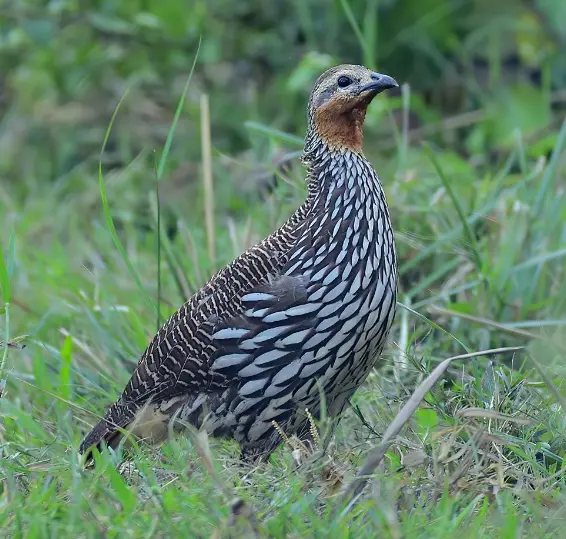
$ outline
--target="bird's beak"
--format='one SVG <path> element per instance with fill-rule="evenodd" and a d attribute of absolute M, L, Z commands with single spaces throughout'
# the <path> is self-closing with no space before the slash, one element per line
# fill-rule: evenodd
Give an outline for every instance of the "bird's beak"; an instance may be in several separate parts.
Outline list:
<path fill-rule="evenodd" d="M 388 89 L 395 88 L 399 86 L 397 82 L 391 77 L 386 75 L 376 73 L 372 73 L 371 78 L 373 81 L 363 86 L 360 90 L 360 94 L 364 92 L 370 92 L 374 96 Z"/>

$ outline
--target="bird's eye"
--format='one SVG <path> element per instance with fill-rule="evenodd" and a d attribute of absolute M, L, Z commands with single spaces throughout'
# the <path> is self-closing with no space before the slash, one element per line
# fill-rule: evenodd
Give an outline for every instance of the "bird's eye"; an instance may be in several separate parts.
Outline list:
<path fill-rule="evenodd" d="M 339 87 L 343 88 L 349 86 L 353 82 L 351 78 L 347 76 L 340 76 L 337 81 Z"/>

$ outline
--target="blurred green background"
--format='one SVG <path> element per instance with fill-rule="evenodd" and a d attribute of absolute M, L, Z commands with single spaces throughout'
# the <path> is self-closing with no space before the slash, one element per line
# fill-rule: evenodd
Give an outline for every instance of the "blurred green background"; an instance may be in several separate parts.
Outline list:
<path fill-rule="evenodd" d="M 102 159 L 112 213 L 123 242 L 142 241 L 155 252 L 154 238 L 142 236 L 155 230 L 156 167 L 199 45 L 197 63 L 159 185 L 162 220 L 172 239 L 180 226 L 188 231 L 197 248 L 204 240 L 200 94 L 209 94 L 213 153 L 215 237 L 221 255 L 211 262 L 201 257 L 205 276 L 237 254 L 225 250 L 235 237 L 223 233 L 228 222 L 242 227 L 250 217 L 256 224 L 242 241 L 241 248 L 274 228 L 301 198 L 303 170 L 297 164 L 306 124 L 306 104 L 313 81 L 326 67 L 343 62 L 362 63 L 396 78 L 404 88 L 373 103 L 366 124 L 365 149 L 384 181 L 393 210 L 402 266 L 402 292 L 417 295 L 446 275 L 470 256 L 478 276 L 491 282 L 490 299 L 479 314 L 508 321 L 524 319 L 544 305 L 549 283 L 536 290 L 544 275 L 536 264 L 515 286 L 507 282 L 512 265 L 555 251 L 565 242 L 560 206 L 546 224 L 532 227 L 563 187 L 563 178 L 556 178 L 557 165 L 543 182 L 541 172 L 557 143 L 566 107 L 566 4 L 559 0 L 489 2 L 485 0 L 366 0 L 245 2 L 172 0 L 115 2 L 4 0 L 0 9 L 0 188 L 3 201 L 5 238 L 14 224 L 22 237 L 19 252 L 47 248 L 46 257 L 57 246 L 91 267 L 92 257 L 72 235 L 102 225 L 98 173 L 101 145 L 117 103 L 125 96 Z M 454 206 L 428 155 L 422 149 L 423 141 L 432 145 L 460 208 Z M 503 240 L 508 251 L 496 269 L 477 250 L 498 248 Z M 196 288 L 204 275 L 192 279 L 194 269 L 183 263 L 186 246 L 179 245 L 179 269 Z M 295 179 L 290 198 L 276 190 L 286 183 L 282 174 Z M 290 205 L 264 210 L 266 200 L 276 204 L 287 199 Z M 429 280 L 416 294 L 413 288 L 426 276 Z M 445 249 L 460 250 L 458 261 Z M 524 281 L 531 289 L 525 302 Z M 183 298 L 168 297 L 172 306 Z M 470 216 L 470 226 L 459 221 Z"/>
<path fill-rule="evenodd" d="M 410 87 L 408 128 L 411 140 L 432 139 L 452 147 L 479 166 L 492 152 L 514 145 L 518 129 L 528 143 L 539 142 L 529 153 L 543 155 L 553 144 L 541 136 L 561 121 L 558 112 L 564 107 L 566 78 L 566 6 L 560 0 L 504 1 L 495 3 L 484 0 L 334 0 L 256 2 L 152 0 L 126 2 L 3 0 L 0 9 L 0 85 L 1 137 L 0 174 L 4 183 L 16 184 L 15 193 L 22 198 L 37 181 L 48 186 L 66 176 L 86 175 L 96 170 L 101 141 L 116 102 L 130 89 L 105 162 L 114 168 L 126 167 L 140 154 L 162 146 L 201 36 L 202 45 L 178 139 L 168 169 L 182 184 L 197 180 L 199 171 L 189 167 L 200 162 L 199 93 L 207 92 L 211 100 L 214 149 L 235 157 L 253 148 L 253 156 L 261 162 L 270 156 L 265 139 L 246 127 L 246 122 L 258 122 L 302 137 L 305 126 L 305 104 L 313 79 L 328 66 L 344 62 L 362 63 L 392 75 Z M 370 123 L 369 149 L 387 151 L 395 147 L 391 125 L 385 127 L 375 112 Z M 392 100 L 392 111 L 402 110 L 401 100 Z M 70 189 L 76 182 L 67 180 Z"/>
<path fill-rule="evenodd" d="M 441 507 L 431 498 L 419 498 L 419 511 L 399 513 L 398 534 L 380 511 L 396 511 L 402 502 L 394 495 L 387 510 L 378 503 L 368 536 L 416 538 L 432 519 L 431 538 L 454 532 L 473 512 L 486 537 L 500 536 L 485 523 L 490 514 L 471 511 L 495 480 L 502 490 L 525 481 L 544 497 L 559 483 L 554 475 L 566 454 L 563 417 L 566 344 L 562 330 L 566 324 L 566 177 L 563 151 L 566 135 L 566 3 L 562 0 L 269 0 L 127 0 L 0 0 L 0 240 L 5 268 L 0 263 L 0 358 L 8 388 L 0 401 L 0 490 L 6 530 L 38 536 L 97 536 L 101 529 L 121 534 L 150 529 L 174 536 L 187 520 L 209 532 L 227 518 L 228 506 L 209 476 L 192 462 L 190 477 L 164 488 L 162 479 L 128 487 L 110 466 L 102 476 L 83 475 L 75 464 L 75 451 L 83 434 L 122 389 L 155 328 L 218 269 L 280 225 L 305 196 L 304 171 L 299 162 L 309 91 L 320 72 L 337 63 L 361 63 L 397 79 L 402 88 L 378 97 L 367 112 L 364 149 L 384 184 L 393 220 L 400 265 L 399 300 L 414 311 L 399 309 L 382 369 L 355 395 L 356 414 L 349 412 L 338 434 L 339 457 L 351 475 L 423 376 L 449 355 L 511 345 L 526 345 L 516 356 L 465 363 L 450 374 L 453 383 L 435 388 L 388 459 L 400 465 L 404 451 L 435 452 L 441 439 L 428 436 L 447 426 L 473 428 L 455 413 L 464 406 L 532 418 L 528 429 L 495 420 L 489 427 L 514 446 L 497 445 L 511 464 L 494 479 L 494 467 L 469 472 L 470 482 Z M 351 521 L 319 511 L 318 496 L 302 496 L 313 484 L 294 472 L 291 457 L 283 455 L 280 468 L 258 473 L 238 490 L 273 516 L 272 525 L 306 537 L 305 522 L 318 522 L 320 536 L 347 537 Z M 139 466 L 165 467 L 169 478 L 186 473 L 187 439 L 136 461 Z M 530 537 L 545 527 L 511 496 L 502 514 L 511 538 L 529 524 Z M 202 94 L 209 97 L 214 189 L 209 198 L 203 183 Z M 442 492 L 445 473 L 401 471 L 390 465 L 392 488 L 411 477 L 423 492 Z M 158 507 L 142 493 L 148 485 L 164 492 Z M 178 121 L 173 119 L 196 57 L 196 63 Z M 122 101 L 103 153 L 101 148 L 118 102 Z M 238 476 L 225 454 L 220 452 L 225 474 Z M 280 484 L 285 504 L 269 489 Z M 520 479 L 508 480 L 511 469 L 521 469 Z M 545 370 L 533 371 L 532 358 Z M 176 126 L 170 149 L 165 143 Z M 173 517 L 160 519 L 166 509 Z"/>

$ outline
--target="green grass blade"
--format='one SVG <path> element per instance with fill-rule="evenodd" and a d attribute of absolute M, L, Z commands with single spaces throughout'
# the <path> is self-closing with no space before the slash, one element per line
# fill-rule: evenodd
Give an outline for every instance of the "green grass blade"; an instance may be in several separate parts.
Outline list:
<path fill-rule="evenodd" d="M 199 38 L 197 49 L 189 74 L 182 93 L 176 108 L 173 120 L 168 132 L 165 144 L 159 162 L 157 169 L 157 177 L 159 181 L 163 174 L 163 172 L 171 146 L 178 121 L 180 117 L 183 108 L 187 93 L 194 71 L 199 54 L 201 45 L 201 38 Z"/>
<path fill-rule="evenodd" d="M 558 138 L 549 163 L 544 173 L 542 181 L 533 206 L 535 215 L 539 215 L 542 210 L 544 199 L 555 175 L 555 169 L 561 156 L 566 140 L 566 117 L 565 117 L 560 130 Z"/>
<path fill-rule="evenodd" d="M 309 49 L 314 50 L 321 50 L 317 45 L 317 36 L 315 27 L 312 16 L 311 16 L 309 3 L 302 0 L 295 0 L 294 3 L 300 23 L 306 37 Z"/>
<path fill-rule="evenodd" d="M 464 231 L 473 253 L 478 273 L 482 273 L 483 264 L 482 260 L 475 236 L 469 226 L 468 220 L 465 216 L 459 201 L 454 192 L 441 167 L 439 162 L 431 148 L 427 143 L 423 143 L 423 147 L 441 180 L 453 203 L 460 219 Z"/>
<path fill-rule="evenodd" d="M 6 256 L 0 242 L 0 298 L 5 303 L 10 303 L 11 299 L 11 285 L 10 283 L 13 272 L 14 264 L 14 233 L 12 229 L 10 234 Z"/>
<path fill-rule="evenodd" d="M 71 397 L 71 371 L 73 347 L 72 335 L 68 335 L 65 340 L 61 349 L 61 366 L 59 374 L 59 392 L 62 398 L 69 400 Z"/>
<path fill-rule="evenodd" d="M 449 336 L 461 346 L 468 353 L 470 353 L 470 350 L 464 343 L 451 333 L 440 326 L 425 316 L 400 302 L 397 302 L 397 305 L 401 307 L 418 318 L 424 322 L 432 328 L 437 330 Z"/>
<path fill-rule="evenodd" d="M 400 265 L 399 271 L 402 274 L 418 266 L 428 257 L 438 252 L 439 248 L 458 237 L 465 228 L 460 224 L 451 230 L 437 239 L 426 247 L 419 251 L 416 255 Z M 499 198 L 499 188 L 509 173 L 515 161 L 514 154 L 511 154 L 504 164 L 502 168 L 496 175 L 493 182 L 495 193 L 494 197 L 481 209 L 468 217 L 466 220 L 468 226 L 475 224 L 478 220 L 483 219 L 496 205 Z M 534 179 L 536 175 L 535 173 L 524 179 L 519 185 L 512 189 L 513 194 L 517 191 L 517 188 Z"/>
<path fill-rule="evenodd" d="M 4 331 L 3 342 L 0 338 L 1 359 L 0 360 L 0 399 L 3 396 L 6 382 L 4 378 L 4 371 L 8 356 L 8 351 L 10 343 L 10 312 L 11 290 L 11 277 L 14 265 L 14 234 L 12 229 L 10 236 L 8 246 L 8 251 L 5 258 L 1 243 L 0 244 L 0 296 L 4 304 L 2 309 L 2 313 L 4 317 Z"/>
<path fill-rule="evenodd" d="M 363 23 L 364 42 L 366 45 L 366 50 L 369 55 L 366 59 L 367 61 L 366 66 L 372 69 L 377 69 L 377 64 L 375 56 L 375 51 L 377 50 L 378 32 L 380 27 L 379 22 L 379 0 L 368 0 L 366 4 L 366 10 Z"/>
<path fill-rule="evenodd" d="M 100 154 L 98 174 L 99 180 L 99 189 L 103 208 L 103 212 L 107 226 L 111 234 L 115 246 L 129 270 L 139 289 L 143 296 L 150 306 L 152 310 L 156 309 L 156 305 L 152 298 L 145 289 L 119 238 L 116 229 L 112 216 L 107 196 L 102 167 L 102 158 L 109 139 L 109 137 L 120 107 L 127 95 L 128 91 L 126 91 L 118 103 L 113 113 L 108 127 L 105 134 Z"/>
<path fill-rule="evenodd" d="M 161 311 L 160 307 L 161 293 L 161 247 L 162 243 L 161 216 L 161 207 L 159 193 L 159 186 L 171 147 L 178 122 L 183 109 L 188 90 L 199 55 L 202 40 L 200 37 L 197 49 L 189 74 L 176 108 L 173 120 L 169 129 L 164 147 L 158 163 L 155 168 L 156 186 L 156 199 L 157 245 L 157 290 L 156 313 L 156 320 L 157 332 L 161 326 Z"/>
<path fill-rule="evenodd" d="M 246 129 L 267 135 L 273 139 L 299 146 L 304 146 L 304 139 L 299 137 L 259 123 L 252 121 L 248 121 L 244 123 Z"/>
<path fill-rule="evenodd" d="M 539 265 L 543 265 L 547 262 L 566 256 L 566 248 L 565 248 L 554 251 L 545 253 L 542 254 L 524 261 L 514 266 L 510 271 L 513 272 L 517 272 L 527 268 Z"/>
<path fill-rule="evenodd" d="M 356 37 L 363 52 L 365 65 L 370 68 L 374 69 L 373 62 L 373 53 L 370 49 L 366 40 L 356 20 L 356 18 L 348 0 L 340 0 L 340 4 L 345 15 Z"/>
<path fill-rule="evenodd" d="M 162 224 L 159 222 L 158 215 L 159 209 L 157 203 L 152 200 L 150 207 L 153 217 L 159 230 L 160 245 L 159 256 L 163 253 L 165 254 L 166 260 L 170 270 L 170 273 L 174 280 L 180 297 L 185 301 L 187 298 L 182 284 L 179 278 L 178 270 L 181 266 L 179 259 L 175 255 L 174 249 L 171 241 L 164 232 Z"/>
<path fill-rule="evenodd" d="M 416 255 L 400 265 L 399 272 L 403 274 L 419 266 L 425 258 L 438 252 L 440 247 L 457 238 L 461 234 L 464 229 L 462 225 L 458 225 L 445 234 L 444 234 L 426 247 L 420 250 Z M 473 224 L 483 216 L 483 213 L 476 213 L 468 218 L 467 221 L 468 225 Z"/>
<path fill-rule="evenodd" d="M 15 233 L 13 227 L 10 232 L 7 252 L 6 257 L 6 271 L 10 281 L 14 271 L 15 265 Z"/>
<path fill-rule="evenodd" d="M 458 257 L 454 257 L 434 271 L 428 275 L 421 281 L 413 287 L 405 294 L 407 298 L 412 298 L 418 294 L 424 291 L 427 287 L 431 285 L 449 272 L 453 270 L 458 266 L 460 262 Z"/>
<path fill-rule="evenodd" d="M 116 496 L 124 511 L 129 512 L 133 510 L 137 501 L 135 492 L 129 488 L 123 477 L 112 466 L 106 467 L 106 473 L 110 480 Z"/>

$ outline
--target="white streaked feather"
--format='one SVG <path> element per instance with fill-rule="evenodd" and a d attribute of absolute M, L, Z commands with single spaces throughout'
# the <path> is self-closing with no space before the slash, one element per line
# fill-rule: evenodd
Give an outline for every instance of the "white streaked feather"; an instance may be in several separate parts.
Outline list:
<path fill-rule="evenodd" d="M 268 323 L 278 322 L 286 320 L 288 317 L 285 313 L 284 311 L 279 311 L 271 314 L 263 318 L 263 322 Z"/>
<path fill-rule="evenodd" d="M 318 266 L 327 258 L 328 254 L 327 252 L 325 252 L 325 253 L 318 256 L 317 257 L 314 261 L 314 266 Z M 325 250 L 326 250 L 326 246 L 324 246 Z"/>
<path fill-rule="evenodd" d="M 361 323 L 359 318 L 354 316 L 355 317 L 352 317 L 344 323 L 341 330 L 346 334 L 348 333 Z"/>
<path fill-rule="evenodd" d="M 284 384 L 292 378 L 296 376 L 300 369 L 302 365 L 302 361 L 298 360 L 295 360 L 288 365 L 287 365 L 276 374 L 271 382 L 272 385 L 276 385 L 280 386 Z"/>
<path fill-rule="evenodd" d="M 350 358 L 355 346 L 355 342 L 358 337 L 354 336 L 346 342 L 340 346 L 336 354 L 336 358 L 333 367 L 338 369 Z"/>
<path fill-rule="evenodd" d="M 264 317 L 265 313 L 269 311 L 269 308 L 264 308 L 260 309 L 249 309 L 244 312 L 244 315 L 251 318 L 259 318 Z"/>
<path fill-rule="evenodd" d="M 301 343 L 304 339 L 312 330 L 309 328 L 294 332 L 287 336 L 282 339 L 277 340 L 274 344 L 275 348 L 285 347 L 289 345 L 297 344 Z"/>
<path fill-rule="evenodd" d="M 241 415 L 251 408 L 263 399 L 263 397 L 258 397 L 254 398 L 247 398 L 240 402 L 237 406 L 233 412 L 235 416 Z"/>
<path fill-rule="evenodd" d="M 303 262 L 300 259 L 297 261 L 286 270 L 285 273 L 287 275 L 291 275 L 300 267 Z"/>
<path fill-rule="evenodd" d="M 321 309 L 319 313 L 319 317 L 323 319 L 337 311 L 341 306 L 341 302 L 337 301 L 333 303 L 327 304 Z"/>
<path fill-rule="evenodd" d="M 345 335 L 340 331 L 335 334 L 325 346 L 328 350 L 334 350 L 346 339 L 346 335 Z"/>
<path fill-rule="evenodd" d="M 339 320 L 339 315 L 329 317 L 325 318 L 318 324 L 317 329 L 319 331 L 323 331 L 335 325 Z"/>
<path fill-rule="evenodd" d="M 317 362 L 304 366 L 299 376 L 301 378 L 310 378 L 313 373 L 317 372 L 325 363 L 329 363 L 327 358 L 323 358 L 323 359 Z"/>
<path fill-rule="evenodd" d="M 288 330 L 290 326 L 277 326 L 275 327 L 271 327 L 263 331 L 262 331 L 249 340 L 260 343 L 269 340 L 277 338 L 280 334 Z"/>
<path fill-rule="evenodd" d="M 342 223 L 342 218 L 336 222 L 336 223 L 333 230 L 332 235 L 334 237 L 336 236 L 339 230 Z"/>
<path fill-rule="evenodd" d="M 318 310 L 321 306 L 321 303 L 317 302 L 308 303 L 301 305 L 295 306 L 285 310 L 284 312 L 289 316 L 300 316 L 311 313 Z"/>
<path fill-rule="evenodd" d="M 279 415 L 280 411 L 280 406 L 286 403 L 291 399 L 292 395 L 287 393 L 279 397 L 271 400 L 268 407 L 261 413 L 260 418 L 263 420 L 270 420 L 275 418 Z"/>
<path fill-rule="evenodd" d="M 358 272 L 355 276 L 350 286 L 349 292 L 350 294 L 354 294 L 360 289 L 361 285 L 361 278 L 359 272 Z"/>
<path fill-rule="evenodd" d="M 304 349 L 308 350 L 309 349 L 317 346 L 325 340 L 331 333 L 332 332 L 317 332 L 317 333 L 308 339 L 304 344 Z M 338 317 L 336 317 L 336 320 L 338 320 Z"/>
<path fill-rule="evenodd" d="M 249 354 L 233 353 L 234 354 L 229 354 L 218 357 L 213 363 L 212 368 L 216 370 L 234 366 L 242 363 L 249 358 Z"/>
<path fill-rule="evenodd" d="M 351 254 L 351 262 L 353 266 L 357 265 L 358 262 L 360 258 L 359 252 L 357 248 L 355 248 Z"/>
<path fill-rule="evenodd" d="M 339 316 L 340 320 L 346 320 L 362 310 L 366 314 L 368 310 L 363 308 L 365 307 L 360 307 L 361 299 L 359 297 L 353 301 L 349 304 L 340 312 Z M 360 317 L 354 317 L 358 319 Z"/>
<path fill-rule="evenodd" d="M 212 335 L 212 339 L 222 340 L 239 338 L 247 334 L 249 331 L 248 329 L 238 328 L 225 328 L 218 331 Z"/>
<path fill-rule="evenodd" d="M 335 281 L 339 276 L 340 272 L 340 270 L 338 266 L 337 266 L 330 271 L 323 280 L 322 283 L 324 285 L 328 285 Z"/>
<path fill-rule="evenodd" d="M 254 365 L 261 366 L 286 356 L 289 354 L 289 351 L 285 351 L 272 349 L 265 352 L 261 354 L 255 358 L 252 364 Z"/>
<path fill-rule="evenodd" d="M 369 247 L 369 242 L 367 236 L 364 236 L 363 240 L 362 238 L 362 243 L 361 254 L 362 258 L 365 257 L 368 251 Z"/>
<path fill-rule="evenodd" d="M 312 281 L 318 281 L 322 279 L 324 275 L 327 270 L 327 268 L 325 265 L 324 267 L 314 274 L 311 278 Z"/>
<path fill-rule="evenodd" d="M 269 422 L 265 421 L 255 421 L 249 429 L 247 433 L 247 438 L 251 441 L 257 440 L 269 430 L 273 429 L 273 425 Z"/>
<path fill-rule="evenodd" d="M 318 302 L 326 292 L 328 288 L 324 287 L 320 287 L 319 289 L 312 293 L 309 297 L 309 302 L 311 301 Z"/>
<path fill-rule="evenodd" d="M 260 391 L 264 388 L 268 381 L 268 378 L 263 378 L 259 379 L 251 380 L 247 382 L 240 388 L 239 393 L 241 396 L 246 397 L 258 391 Z"/>
<path fill-rule="evenodd" d="M 348 281 L 342 281 L 338 283 L 331 289 L 328 292 L 324 297 L 323 302 L 325 303 L 329 303 L 333 301 L 339 297 L 343 293 L 345 289 L 348 285 Z"/>
<path fill-rule="evenodd" d="M 276 299 L 276 296 L 270 294 L 258 292 L 252 292 L 254 293 L 249 293 L 243 296 L 241 299 L 244 302 L 268 301 Z"/>
<path fill-rule="evenodd" d="M 339 264 L 343 261 L 347 254 L 348 254 L 346 250 L 342 249 L 338 255 L 336 261 L 337 264 Z"/>
<path fill-rule="evenodd" d="M 238 348 L 242 350 L 248 350 L 252 351 L 257 349 L 261 347 L 261 344 L 257 343 L 254 339 L 248 339 L 238 344 Z"/>
<path fill-rule="evenodd" d="M 238 373 L 239 376 L 244 378 L 256 376 L 265 373 L 265 369 L 258 366 L 254 361 L 246 367 L 240 370 Z"/>

